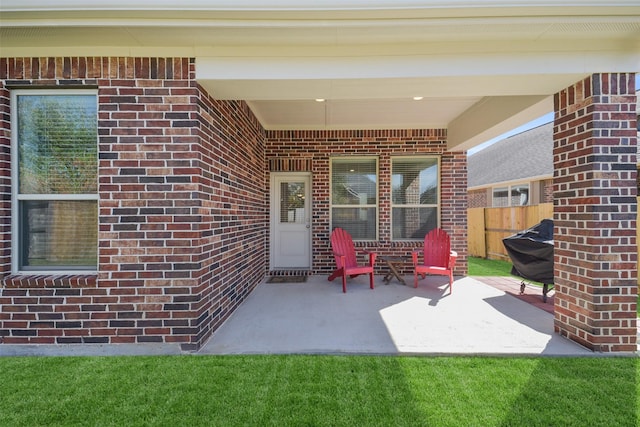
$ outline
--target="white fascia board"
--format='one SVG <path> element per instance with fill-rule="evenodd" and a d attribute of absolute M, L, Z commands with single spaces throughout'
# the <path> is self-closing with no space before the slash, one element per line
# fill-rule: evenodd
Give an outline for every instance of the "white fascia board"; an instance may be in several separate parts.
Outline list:
<path fill-rule="evenodd" d="M 364 12 L 348 13 L 337 10 L 320 14 L 309 12 L 288 12 L 247 9 L 231 12 L 214 9 L 189 9 L 181 7 L 177 9 L 153 8 L 109 8 L 101 9 L 84 7 L 80 9 L 8 9 L 0 2 L 0 12 L 2 16 L 2 26 L 59 26 L 96 27 L 146 27 L 153 26 L 201 28 L 214 27 L 218 28 L 257 29 L 263 28 L 298 29 L 306 28 L 320 31 L 328 29 L 345 30 L 369 29 L 383 31 L 387 28 L 441 28 L 444 35 L 451 27 L 455 30 L 461 26 L 484 26 L 488 28 L 493 26 L 516 25 L 520 31 L 536 31 L 538 26 L 558 24 L 636 24 L 640 16 L 640 4 L 632 8 L 605 8 L 590 12 L 578 8 L 567 14 L 555 9 L 546 7 L 544 11 L 520 10 L 515 14 L 493 13 L 471 13 L 467 14 L 453 13 L 427 13 L 417 10 L 405 13 L 389 11 L 379 15 Z"/>
<path fill-rule="evenodd" d="M 352 56 L 280 56 L 212 57 L 198 56 L 197 76 L 202 79 L 239 80 L 260 80 L 273 78 L 284 79 L 341 79 L 450 77 L 512 75 L 536 75 L 590 73 L 597 65 L 603 71 L 612 72 L 621 67 L 629 71 L 635 68 L 626 68 L 640 65 L 640 52 L 634 56 L 612 52 L 581 53 L 573 54 L 567 52 L 511 53 L 506 54 L 473 54 L 443 55 Z"/>
<path fill-rule="evenodd" d="M 552 11 L 579 8 L 587 11 L 592 8 L 638 7 L 637 0 L 576 0 L 572 1 L 540 0 L 533 2 L 529 0 L 511 0 L 507 1 L 487 0 L 327 0 L 307 0 L 303 2 L 296 0 L 183 0 L 177 2 L 170 0 L 93 0 L 89 2 L 85 0 L 3 0 L 1 10 L 9 11 L 16 10 L 52 11 L 57 10 L 223 10 L 292 10 L 296 11 L 357 10 L 398 10 L 433 9 L 458 10 L 460 14 L 468 14 L 475 9 L 534 9 L 547 8 Z"/>
<path fill-rule="evenodd" d="M 3 46 L 0 41 L 0 57 L 8 58 L 17 57 L 80 57 L 84 56 L 89 57 L 94 57 L 98 56 L 107 57 L 156 57 L 160 58 L 177 57 L 191 58 L 196 56 L 196 50 L 192 47 L 165 47 L 155 46 L 151 47 L 129 46 L 58 46 L 52 47 L 48 46 L 32 47 L 11 47 Z"/>

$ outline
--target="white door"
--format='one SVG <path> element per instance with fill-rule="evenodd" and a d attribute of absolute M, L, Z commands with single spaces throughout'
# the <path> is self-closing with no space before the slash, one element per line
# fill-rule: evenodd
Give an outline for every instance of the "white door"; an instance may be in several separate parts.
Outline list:
<path fill-rule="evenodd" d="M 311 218 L 310 175 L 299 173 L 272 173 L 271 178 L 271 269 L 309 269 L 311 265 Z"/>

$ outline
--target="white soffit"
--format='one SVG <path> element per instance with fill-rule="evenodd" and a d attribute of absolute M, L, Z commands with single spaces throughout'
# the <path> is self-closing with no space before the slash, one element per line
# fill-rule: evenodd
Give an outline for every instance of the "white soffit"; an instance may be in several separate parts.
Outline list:
<path fill-rule="evenodd" d="M 417 101 L 405 98 L 399 99 L 327 100 L 323 103 L 312 100 L 268 101 L 250 101 L 249 105 L 267 129 L 285 129 L 289 130 L 304 129 L 371 129 L 446 128 L 453 117 L 457 117 L 481 99 L 474 97 L 461 97 L 459 98 L 427 98 Z M 270 126 L 275 122 L 278 126 Z"/>

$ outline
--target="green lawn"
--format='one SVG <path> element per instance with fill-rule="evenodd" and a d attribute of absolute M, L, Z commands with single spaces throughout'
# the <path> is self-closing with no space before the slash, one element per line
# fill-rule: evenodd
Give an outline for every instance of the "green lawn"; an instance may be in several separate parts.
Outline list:
<path fill-rule="evenodd" d="M 392 426 L 636 426 L 640 421 L 638 410 L 640 403 L 637 382 L 640 372 L 638 359 L 629 357 L 595 357 L 591 358 L 316 356 L 253 356 L 77 357 L 50 357 L 0 358 L 0 425 L 11 426 Z"/>
<path fill-rule="evenodd" d="M 492 260 L 475 257 L 468 257 L 468 272 L 469 276 L 511 276 L 510 272 L 511 270 L 512 264 L 508 262 L 497 260 Z M 640 317 L 640 291 L 637 300 L 637 305 L 636 303 L 638 317 Z M 526 282 L 538 286 L 542 286 L 542 284 L 535 282 L 528 281 Z"/>
<path fill-rule="evenodd" d="M 506 261 L 492 260 L 476 257 L 468 257 L 468 274 L 471 276 L 511 276 L 510 271 L 511 273 L 512 264 Z"/>

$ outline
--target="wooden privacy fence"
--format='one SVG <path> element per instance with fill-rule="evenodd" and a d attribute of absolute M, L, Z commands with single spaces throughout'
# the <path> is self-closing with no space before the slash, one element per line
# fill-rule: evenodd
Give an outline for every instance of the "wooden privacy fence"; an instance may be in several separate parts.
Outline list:
<path fill-rule="evenodd" d="M 533 226 L 546 218 L 553 219 L 553 203 L 547 203 L 531 206 L 492 208 L 468 208 L 468 248 L 470 256 L 510 261 L 502 242 L 504 238 Z"/>
<path fill-rule="evenodd" d="M 553 203 L 547 203 L 534 206 L 495 208 L 468 208 L 468 250 L 470 256 L 510 261 L 503 244 L 502 239 L 532 226 L 547 218 L 553 219 Z M 637 240 L 640 243 L 640 227 L 636 226 Z M 640 259 L 640 245 L 637 252 Z M 640 286 L 640 274 L 637 282 Z M 640 196 L 637 203 L 640 204 Z"/>

